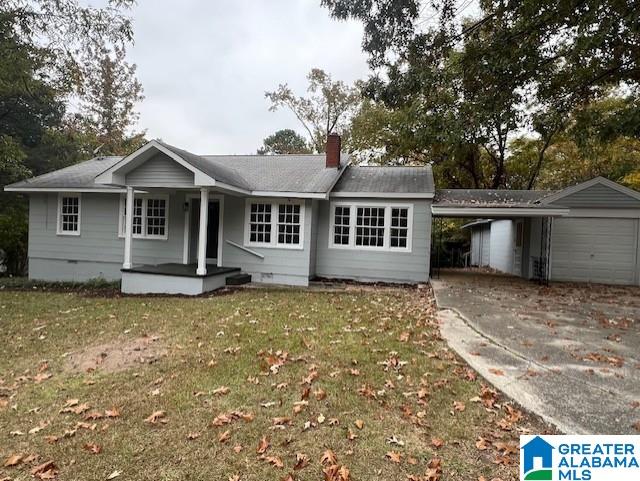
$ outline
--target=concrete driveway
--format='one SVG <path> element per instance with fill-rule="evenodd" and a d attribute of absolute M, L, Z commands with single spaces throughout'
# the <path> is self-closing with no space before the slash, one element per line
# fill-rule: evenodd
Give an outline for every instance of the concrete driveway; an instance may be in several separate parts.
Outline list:
<path fill-rule="evenodd" d="M 441 277 L 432 281 L 440 312 L 442 335 L 459 354 L 493 384 L 522 405 L 569 434 L 638 434 L 640 430 L 640 288 L 558 283 L 545 287 L 514 277 L 473 270 L 442 271 Z"/>

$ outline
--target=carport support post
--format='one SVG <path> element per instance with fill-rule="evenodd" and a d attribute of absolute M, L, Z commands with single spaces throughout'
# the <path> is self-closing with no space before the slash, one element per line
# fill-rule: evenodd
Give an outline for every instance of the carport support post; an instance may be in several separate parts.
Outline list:
<path fill-rule="evenodd" d="M 134 199 L 134 191 L 133 187 L 127 186 L 126 191 L 126 204 L 125 227 L 125 237 L 124 256 L 123 269 L 130 269 L 132 266 L 132 239 Z"/>
<path fill-rule="evenodd" d="M 198 251 L 198 264 L 196 273 L 203 276 L 207 274 L 206 259 L 207 233 L 208 223 L 209 193 L 208 188 L 201 188 L 200 193 L 200 211 L 199 228 Z"/>

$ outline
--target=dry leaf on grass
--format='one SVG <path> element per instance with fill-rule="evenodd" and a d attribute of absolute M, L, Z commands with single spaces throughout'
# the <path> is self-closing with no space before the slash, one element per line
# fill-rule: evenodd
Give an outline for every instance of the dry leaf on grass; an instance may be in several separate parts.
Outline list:
<path fill-rule="evenodd" d="M 385 456 L 392 462 L 398 464 L 400 463 L 402 458 L 402 454 L 396 451 L 390 451 L 385 454 Z"/>
<path fill-rule="evenodd" d="M 164 422 L 162 421 L 166 421 L 165 419 L 166 415 L 165 411 L 161 410 L 159 410 L 154 412 L 148 417 L 144 420 L 147 423 L 151 424 L 155 424 L 159 421 Z"/>
<path fill-rule="evenodd" d="M 88 451 L 93 454 L 99 454 L 102 452 L 102 448 L 100 445 L 93 443 L 87 443 L 82 447 L 87 451 Z"/>
<path fill-rule="evenodd" d="M 269 447 L 270 445 L 269 439 L 265 436 L 260 440 L 260 441 L 256 450 L 257 454 L 264 454 Z"/>
<path fill-rule="evenodd" d="M 4 464 L 5 467 L 10 467 L 15 466 L 19 464 L 23 461 L 24 456 L 21 454 L 13 454 L 8 457 Z"/>

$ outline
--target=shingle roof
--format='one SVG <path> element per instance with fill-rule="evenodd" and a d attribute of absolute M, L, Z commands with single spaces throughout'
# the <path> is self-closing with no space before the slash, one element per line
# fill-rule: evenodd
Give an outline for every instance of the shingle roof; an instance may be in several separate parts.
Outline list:
<path fill-rule="evenodd" d="M 197 155 L 170 145 L 156 141 L 194 167 L 215 179 L 221 182 L 250 191 L 273 192 L 327 193 L 336 182 L 342 171 L 334 168 L 326 168 L 325 154 L 307 155 Z M 34 178 L 7 186 L 12 189 L 29 188 L 118 189 L 115 187 L 95 183 L 95 177 L 118 163 L 124 157 L 101 157 L 84 162 Z M 342 167 L 347 165 L 349 156 L 342 153 Z"/>
<path fill-rule="evenodd" d="M 61 169 L 29 179 L 9 185 L 8 188 L 37 188 L 78 189 L 92 189 L 94 188 L 120 190 L 116 187 L 95 184 L 95 179 L 96 175 L 116 164 L 122 157 L 97 157 L 92 159 Z"/>
<path fill-rule="evenodd" d="M 334 188 L 332 192 L 343 193 L 370 193 L 433 194 L 435 190 L 431 165 L 419 167 L 360 166 L 349 166 Z"/>
<path fill-rule="evenodd" d="M 439 189 L 436 193 L 434 204 L 441 207 L 451 206 L 464 207 L 478 207 L 482 206 L 501 207 L 536 207 L 541 199 L 552 193 L 554 191 L 517 190 L 495 189 Z"/>
<path fill-rule="evenodd" d="M 239 172 L 252 191 L 325 193 L 334 185 L 340 174 L 340 170 L 333 168 L 326 168 L 325 154 L 291 155 L 237 155 L 203 156 L 210 164 L 218 166 L 228 166 Z M 342 153 L 341 160 L 343 167 L 348 161 L 348 155 Z"/>

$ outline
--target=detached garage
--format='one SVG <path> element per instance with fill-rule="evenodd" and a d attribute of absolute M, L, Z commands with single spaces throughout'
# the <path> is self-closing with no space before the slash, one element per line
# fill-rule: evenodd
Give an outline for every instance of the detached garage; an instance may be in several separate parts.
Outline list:
<path fill-rule="evenodd" d="M 630 285 L 640 285 L 640 193 L 604 178 L 598 177 L 589 181 L 558 191 L 458 190 L 440 191 L 431 210 L 435 216 L 488 218 L 492 220 L 477 220 L 464 226 L 471 231 L 471 265 L 487 265 L 499 271 L 519 276 L 545 280 Z"/>
<path fill-rule="evenodd" d="M 603 178 L 599 177 L 592 180 L 564 190 L 541 200 L 544 204 L 561 206 L 569 208 L 569 216 L 555 219 L 552 228 L 550 258 L 550 280 L 616 284 L 640 284 L 639 274 L 640 270 L 639 248 L 640 230 L 640 193 Z"/>

